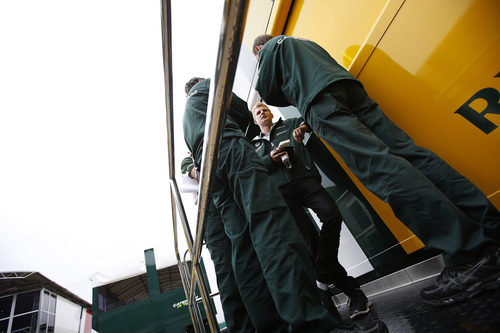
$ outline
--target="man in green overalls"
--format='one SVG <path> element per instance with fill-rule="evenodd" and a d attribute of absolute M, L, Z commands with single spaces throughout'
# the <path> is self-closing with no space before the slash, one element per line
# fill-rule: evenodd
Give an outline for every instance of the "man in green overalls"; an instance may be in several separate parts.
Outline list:
<path fill-rule="evenodd" d="M 279 189 L 289 207 L 302 235 L 309 246 L 314 258 L 317 284 L 322 304 L 335 316 L 341 318 L 333 302 L 328 287 L 332 283 L 349 297 L 349 310 L 351 320 L 369 312 L 369 301 L 354 278 L 348 275 L 345 269 L 338 261 L 338 253 L 342 220 L 341 214 L 334 200 L 321 184 L 321 177 L 306 148 L 303 143 L 305 133 L 310 130 L 301 118 L 280 119 L 273 124 L 273 114 L 265 103 L 257 102 L 252 109 L 254 120 L 261 130 L 260 134 L 252 140 L 256 148 L 257 153 L 268 170 L 275 184 Z M 310 208 L 315 212 L 322 223 L 319 239 L 313 223 L 306 213 L 304 208 Z M 279 148 L 280 143 L 287 140 L 290 142 L 290 147 L 282 149 Z M 288 157 L 289 164 L 283 163 L 282 157 Z"/>
<path fill-rule="evenodd" d="M 209 200 L 206 216 L 204 237 L 214 265 L 220 297 L 222 307 L 226 324 L 229 332 L 244 333 L 252 333 L 262 331 L 261 327 L 264 326 L 259 323 L 259 318 L 255 319 L 257 330 L 254 326 L 249 316 L 244 304 L 235 279 L 232 267 L 231 258 L 228 254 L 232 250 L 231 242 L 225 233 L 220 213 L 215 208 L 211 200 Z M 181 161 L 181 170 L 182 174 L 199 182 L 198 172 L 193 159 L 190 155 Z"/>
<path fill-rule="evenodd" d="M 225 231 L 232 243 L 232 259 L 234 275 L 244 302 L 252 319 L 251 311 L 260 311 L 267 319 L 269 327 L 266 332 L 290 331 L 295 332 L 328 332 L 342 324 L 334 318 L 322 307 L 315 287 L 311 264 L 303 241 L 296 226 L 291 222 L 293 218 L 278 190 L 274 187 L 267 171 L 256 154 L 253 146 L 245 136 L 241 129 L 245 127 L 246 122 L 251 121 L 251 115 L 245 102 L 233 94 L 231 100 L 221 143 L 212 191 L 215 206 L 221 213 Z M 209 91 L 210 80 L 206 79 L 196 84 L 190 89 L 183 119 L 184 136 L 188 147 L 193 154 L 196 164 L 201 165 L 202 150 Z M 376 323 L 374 332 L 384 332 L 385 325 Z M 245 297 L 253 295 L 253 303 Z M 276 319 L 276 310 L 282 321 Z M 349 326 L 350 331 L 357 329 Z M 235 214 L 238 210 L 242 214 Z"/>
<path fill-rule="evenodd" d="M 312 41 L 286 36 L 261 35 L 254 40 L 253 52 L 259 60 L 259 77 L 255 87 L 267 104 L 278 106 L 294 105 L 310 127 L 338 153 L 350 169 L 367 188 L 380 198 L 389 203 L 394 212 L 429 248 L 438 249 L 443 252 L 446 266 L 434 286 L 422 290 L 421 295 L 427 303 L 438 305 L 453 303 L 474 296 L 482 290 L 497 287 L 497 280 L 500 276 L 499 248 L 500 240 L 500 214 L 477 187 L 429 150 L 415 145 L 410 137 L 387 118 L 379 107 L 366 93 L 361 83 L 333 59 L 328 52 Z"/>

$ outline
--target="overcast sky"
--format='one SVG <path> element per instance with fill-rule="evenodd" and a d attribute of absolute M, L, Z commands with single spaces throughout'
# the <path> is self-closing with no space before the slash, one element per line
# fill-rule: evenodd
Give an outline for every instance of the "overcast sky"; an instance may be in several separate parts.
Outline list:
<path fill-rule="evenodd" d="M 91 303 L 91 286 L 89 278 L 95 272 L 110 266 L 142 259 L 144 249 L 155 248 L 157 261 L 174 260 L 174 254 L 169 195 L 161 31 L 161 0 L 36 0 L 6 1 L 0 2 L 0 271 L 38 271 Z M 179 131 L 176 135 L 176 168 L 187 151 L 184 145 L 180 125 L 185 99 L 183 90 L 184 82 L 192 76 L 213 76 L 224 1 L 188 0 L 173 0 L 173 48 L 174 108 Z"/>

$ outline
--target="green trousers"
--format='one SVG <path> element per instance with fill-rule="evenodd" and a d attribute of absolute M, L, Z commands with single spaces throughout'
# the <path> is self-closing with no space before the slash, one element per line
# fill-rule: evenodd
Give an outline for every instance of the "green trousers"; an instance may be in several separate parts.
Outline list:
<path fill-rule="evenodd" d="M 243 302 L 249 317 L 250 317 L 256 332 L 287 332 L 287 325 L 281 319 L 277 310 L 272 300 L 271 294 L 266 283 L 256 255 L 251 243 L 247 242 L 251 239 L 243 234 L 236 235 L 232 233 L 230 243 L 233 245 L 224 254 L 231 267 L 233 270 L 236 283 Z M 218 210 L 225 226 L 233 223 L 233 221 L 244 221 L 245 219 L 241 212 L 230 196 L 219 196 L 218 201 Z M 246 249 L 243 251 L 238 249 Z"/>
<path fill-rule="evenodd" d="M 213 262 L 216 274 L 221 303 L 227 327 L 230 332 L 241 333 L 252 333 L 256 331 L 250 319 L 239 291 L 233 272 L 231 258 L 227 253 L 231 253 L 231 242 L 224 232 L 224 228 L 220 214 L 215 208 L 211 200 L 208 200 L 207 212 L 205 223 L 205 240 Z"/>
<path fill-rule="evenodd" d="M 480 190 L 431 151 L 415 145 L 410 137 L 387 118 L 377 104 L 370 98 L 359 84 L 349 81 L 340 81 L 326 88 L 313 100 L 305 114 L 305 119 L 317 133 L 322 138 L 338 153 L 350 169 L 367 188 L 380 198 L 389 203 L 395 214 L 430 248 L 442 250 L 446 264 L 450 266 L 462 265 L 474 259 L 485 246 L 490 243 L 500 244 L 500 214 Z"/>
<path fill-rule="evenodd" d="M 281 319 L 291 332 L 329 332 L 339 323 L 321 306 L 313 275 L 313 269 L 308 252 L 284 200 L 273 184 L 267 171 L 256 154 L 254 146 L 246 139 L 239 137 L 223 138 L 218 159 L 215 184 L 214 200 L 216 207 L 222 211 L 222 216 L 235 216 L 231 219 L 224 217 L 223 221 L 226 233 L 232 242 L 232 261 L 236 281 L 247 280 L 246 287 L 240 287 L 240 294 L 253 292 L 255 301 L 273 303 Z M 279 332 L 281 323 L 274 323 L 269 332 Z M 250 309 L 260 305 L 244 303 Z M 270 296 L 265 293 L 266 286 Z"/>

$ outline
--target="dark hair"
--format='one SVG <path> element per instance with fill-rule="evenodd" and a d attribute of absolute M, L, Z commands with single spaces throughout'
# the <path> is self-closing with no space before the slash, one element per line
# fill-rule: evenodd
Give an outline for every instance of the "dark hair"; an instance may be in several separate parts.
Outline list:
<path fill-rule="evenodd" d="M 273 38 L 273 36 L 269 34 L 264 34 L 257 36 L 254 40 L 253 47 L 252 51 L 254 55 L 258 55 L 256 54 L 258 53 L 256 49 L 258 45 L 263 45 Z"/>
<path fill-rule="evenodd" d="M 185 90 L 186 96 L 187 96 L 192 87 L 199 82 L 205 79 L 203 78 L 198 77 L 194 77 L 192 78 L 186 82 L 185 86 Z"/>

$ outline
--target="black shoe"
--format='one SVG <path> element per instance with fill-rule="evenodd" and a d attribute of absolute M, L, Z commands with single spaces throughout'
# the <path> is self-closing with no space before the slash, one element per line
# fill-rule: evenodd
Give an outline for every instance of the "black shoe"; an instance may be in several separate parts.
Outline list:
<path fill-rule="evenodd" d="M 369 307 L 371 304 L 366 296 L 360 288 L 356 288 L 350 296 L 348 303 L 349 307 L 350 318 L 353 319 L 357 317 L 367 313 L 370 311 Z"/>
<path fill-rule="evenodd" d="M 384 322 L 380 320 L 378 320 L 362 325 L 358 325 L 354 324 L 344 323 L 329 333 L 345 333 L 349 332 L 366 333 L 389 333 L 388 329 Z"/>
<path fill-rule="evenodd" d="M 329 290 L 323 290 L 319 288 L 317 288 L 320 297 L 321 303 L 328 311 L 331 314 L 337 319 L 340 321 L 342 321 L 341 317 L 332 299 L 332 295 L 330 294 Z"/>
<path fill-rule="evenodd" d="M 446 305 L 456 303 L 475 296 L 484 290 L 492 290 L 500 286 L 500 248 L 495 248 L 497 249 L 482 256 L 477 260 L 467 265 L 444 269 L 437 279 L 435 285 L 422 289 L 420 294 L 424 302 L 436 306 Z"/>

